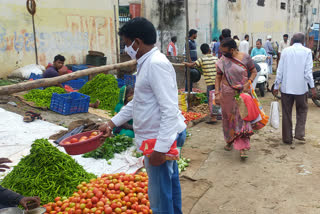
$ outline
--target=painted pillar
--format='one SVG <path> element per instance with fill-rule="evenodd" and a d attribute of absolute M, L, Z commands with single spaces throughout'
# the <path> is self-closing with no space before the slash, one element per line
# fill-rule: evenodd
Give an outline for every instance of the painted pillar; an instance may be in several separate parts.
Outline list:
<path fill-rule="evenodd" d="M 218 26 L 218 0 L 214 0 L 213 13 L 213 26 L 212 35 L 212 39 L 214 38 L 218 39 L 220 35 L 220 32 Z"/>
<path fill-rule="evenodd" d="M 131 18 L 133 18 L 141 16 L 141 1 L 139 0 L 132 0 L 130 1 L 129 2 L 129 9 L 131 16 Z"/>

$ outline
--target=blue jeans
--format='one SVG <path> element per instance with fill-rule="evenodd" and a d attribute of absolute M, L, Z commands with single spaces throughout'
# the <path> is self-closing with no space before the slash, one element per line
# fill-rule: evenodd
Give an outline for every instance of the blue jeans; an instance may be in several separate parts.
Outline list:
<path fill-rule="evenodd" d="M 144 161 L 145 165 L 149 178 L 148 191 L 148 195 L 150 203 L 150 206 L 154 214 L 182 214 L 181 190 L 179 178 L 178 166 L 176 161 L 167 161 L 159 166 L 152 166 L 149 162 L 149 158 L 145 156 Z"/>
<path fill-rule="evenodd" d="M 187 135 L 186 130 L 186 129 L 178 135 L 177 140 L 177 147 L 181 147 L 184 145 L 186 138 L 186 133 Z"/>

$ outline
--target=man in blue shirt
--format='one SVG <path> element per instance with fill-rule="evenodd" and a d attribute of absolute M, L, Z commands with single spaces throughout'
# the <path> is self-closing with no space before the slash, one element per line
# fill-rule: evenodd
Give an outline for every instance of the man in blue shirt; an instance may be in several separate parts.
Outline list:
<path fill-rule="evenodd" d="M 213 56 L 217 56 L 219 59 L 221 56 L 219 58 L 219 52 L 220 44 L 223 39 L 223 38 L 220 34 L 219 39 L 219 41 L 215 43 L 212 50 Z"/>
<path fill-rule="evenodd" d="M 58 55 L 54 57 L 54 59 L 53 66 L 50 67 L 46 69 L 46 70 L 43 74 L 43 78 L 48 78 L 57 77 L 57 76 L 65 74 L 66 73 L 60 74 L 59 71 L 64 65 L 65 59 L 65 57 L 61 55 Z"/>
<path fill-rule="evenodd" d="M 198 59 L 197 54 L 197 49 L 195 40 L 197 37 L 197 30 L 193 29 L 192 28 L 189 32 L 189 45 L 190 57 L 192 62 L 196 61 Z M 185 72 L 185 79 L 186 77 L 185 86 L 185 91 L 188 91 L 188 85 L 187 76 L 187 72 Z M 190 91 L 192 91 L 193 85 L 191 79 L 190 82 Z"/>

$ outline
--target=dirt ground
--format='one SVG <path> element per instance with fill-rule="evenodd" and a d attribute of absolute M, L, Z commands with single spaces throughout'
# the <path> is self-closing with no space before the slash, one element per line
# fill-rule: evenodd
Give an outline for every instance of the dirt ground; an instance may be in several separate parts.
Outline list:
<path fill-rule="evenodd" d="M 268 126 L 255 134 L 252 138 L 251 145 L 252 147 L 247 162 L 240 161 L 239 153 L 235 150 L 228 152 L 223 149 L 224 143 L 221 122 L 212 126 L 203 122 L 187 130 L 191 135 L 187 140 L 182 152 L 183 157 L 190 158 L 191 162 L 186 171 L 182 173 L 181 180 L 184 214 L 291 214 L 295 213 L 312 214 L 320 213 L 320 190 L 319 185 L 320 167 L 320 133 L 318 129 L 320 125 L 320 109 L 309 100 L 309 109 L 306 136 L 307 141 L 305 145 L 297 144 L 295 150 L 283 144 L 281 138 L 281 130 L 276 130 Z M 108 119 L 87 113 L 65 116 L 49 111 L 41 111 L 42 115 L 47 121 L 65 126 L 75 120 L 88 118 L 97 122 L 103 122 Z M 22 103 L 16 97 L 9 100 L 18 103 L 18 108 L 7 104 L 0 104 L 2 108 L 23 115 L 25 111 L 34 109 Z M 266 113 L 269 114 L 270 104 L 273 100 L 272 94 L 268 93 L 265 97 L 260 100 L 264 107 Z"/>
<path fill-rule="evenodd" d="M 309 99 L 309 109 L 306 130 L 306 137 L 307 141 L 305 145 L 296 143 L 296 148 L 292 149 L 288 146 L 283 144 L 281 138 L 281 129 L 276 130 L 269 126 L 257 132 L 252 138 L 248 161 L 240 161 L 239 152 L 235 150 L 228 152 L 223 149 L 224 143 L 221 121 L 217 124 L 211 125 L 201 123 L 187 130 L 191 134 L 183 148 L 182 156 L 191 159 L 190 167 L 183 174 L 181 180 L 183 200 L 183 213 L 188 214 L 290 214 L 296 213 L 311 214 L 320 213 L 319 169 L 320 159 L 320 133 L 318 129 L 320 124 L 320 108 L 315 106 Z M 261 99 L 265 112 L 269 114 L 271 101 L 275 101 L 270 92 L 265 97 Z"/>

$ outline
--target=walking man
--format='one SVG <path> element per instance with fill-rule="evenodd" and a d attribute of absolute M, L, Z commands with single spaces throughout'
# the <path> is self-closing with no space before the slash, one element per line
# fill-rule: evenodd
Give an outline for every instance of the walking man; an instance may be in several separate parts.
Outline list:
<path fill-rule="evenodd" d="M 171 37 L 171 41 L 168 45 L 167 50 L 167 56 L 177 56 L 177 52 L 178 52 L 176 45 L 175 45 L 177 41 L 177 37 L 176 36 L 172 36 L 174 37 Z"/>
<path fill-rule="evenodd" d="M 166 153 L 168 152 L 180 133 L 184 131 L 186 127 L 183 117 L 178 106 L 178 91 L 175 71 L 172 65 L 165 55 L 160 52 L 154 45 L 156 42 L 156 31 L 152 23 L 144 18 L 138 17 L 129 21 L 120 29 L 119 34 L 125 42 L 128 55 L 133 59 L 137 59 L 137 74 L 133 100 L 123 107 L 119 113 L 108 122 L 102 125 L 99 129 L 104 133 L 103 137 L 109 137 L 114 127 L 118 127 L 133 118 L 133 125 L 137 147 L 140 148 L 142 142 L 151 139 L 156 139 L 154 150 L 150 157 L 145 156 L 144 160 L 146 169 L 149 177 L 148 190 L 148 194 L 151 208 L 154 214 L 182 214 L 181 207 L 181 192 L 179 178 L 178 166 L 176 160 L 166 160 Z"/>
<path fill-rule="evenodd" d="M 249 35 L 245 35 L 244 40 L 240 42 L 239 49 L 239 51 L 244 53 L 249 54 Z"/>
<path fill-rule="evenodd" d="M 281 83 L 281 93 L 282 115 L 282 139 L 285 144 L 292 144 L 293 140 L 292 131 L 292 110 L 294 102 L 296 103 L 296 119 L 297 119 L 294 138 L 300 141 L 305 141 L 305 127 L 308 109 L 308 84 L 312 89 L 312 93 L 313 97 L 316 97 L 316 92 L 312 73 L 313 63 L 311 50 L 303 46 L 304 42 L 304 33 L 296 33 L 292 39 L 293 45 L 283 50 L 277 71 L 277 73 L 273 95 L 278 95 L 279 86 Z"/>
<path fill-rule="evenodd" d="M 272 66 L 273 64 L 273 57 L 274 51 L 273 47 L 271 43 L 272 37 L 273 36 L 269 35 L 267 36 L 267 40 L 264 47 L 269 57 L 267 60 L 267 61 L 269 68 L 269 73 L 272 74 L 273 70 Z"/>
<path fill-rule="evenodd" d="M 284 34 L 283 37 L 283 39 L 280 43 L 278 53 L 277 64 L 277 68 L 280 60 L 281 54 L 281 53 L 284 49 L 290 46 L 290 42 L 288 40 L 289 37 L 288 34 Z"/>

